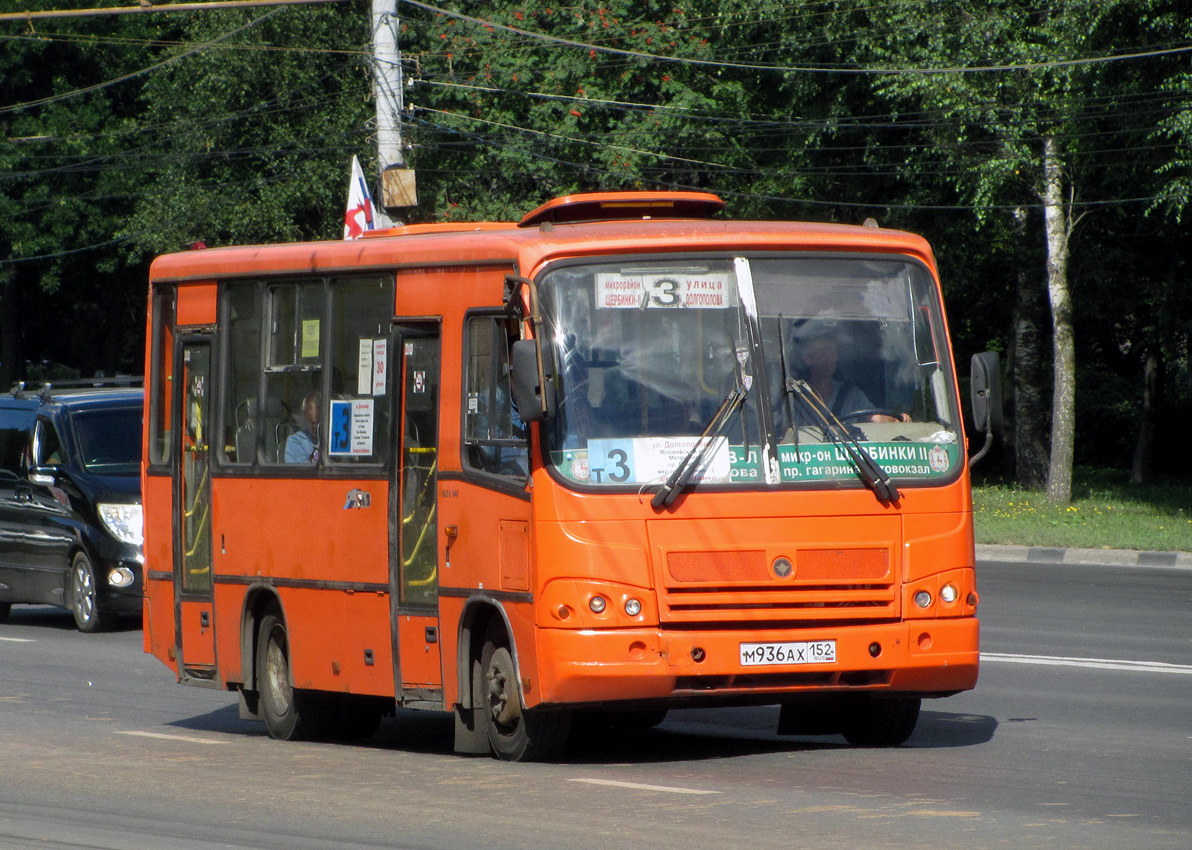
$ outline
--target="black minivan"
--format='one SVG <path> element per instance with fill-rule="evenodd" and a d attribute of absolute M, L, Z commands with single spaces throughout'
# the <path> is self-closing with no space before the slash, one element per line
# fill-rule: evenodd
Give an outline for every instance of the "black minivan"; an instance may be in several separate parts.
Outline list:
<path fill-rule="evenodd" d="M 85 386 L 47 385 L 35 390 L 19 385 L 0 397 L 0 623 L 7 619 L 13 603 L 48 604 L 70 609 L 80 631 L 95 632 L 111 627 L 121 615 L 140 617 L 142 605 L 142 515 L 139 472 L 144 392 L 139 379 L 119 378 L 124 387 L 96 386 L 100 381 L 87 381 Z"/>

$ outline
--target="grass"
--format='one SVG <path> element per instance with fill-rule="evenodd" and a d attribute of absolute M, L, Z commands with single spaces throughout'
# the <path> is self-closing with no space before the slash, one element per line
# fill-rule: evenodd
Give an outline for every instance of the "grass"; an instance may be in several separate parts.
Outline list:
<path fill-rule="evenodd" d="M 1192 480 L 1169 478 L 1142 485 L 1129 485 L 1126 471 L 1079 467 L 1074 470 L 1073 501 L 1068 505 L 1052 505 L 1046 502 L 1043 491 L 1025 490 L 1009 481 L 988 481 L 975 484 L 973 490 L 976 539 L 978 543 L 1058 547 L 1192 551 Z"/>

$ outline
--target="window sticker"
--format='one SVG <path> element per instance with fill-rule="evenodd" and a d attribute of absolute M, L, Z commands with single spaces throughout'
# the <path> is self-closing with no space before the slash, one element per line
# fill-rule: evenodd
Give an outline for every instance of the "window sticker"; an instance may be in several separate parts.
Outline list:
<path fill-rule="evenodd" d="M 701 272 L 620 274 L 602 273 L 596 274 L 596 305 L 598 309 L 682 308 L 691 309 L 731 309 L 737 306 L 735 279 L 733 272 Z"/>
<path fill-rule="evenodd" d="M 590 440 L 586 448 L 552 452 L 552 460 L 563 475 L 579 483 L 601 485 L 661 483 L 684 457 L 698 437 Z M 926 480 L 950 475 L 962 462 L 960 448 L 954 438 L 930 442 L 863 442 L 867 451 L 889 475 L 904 479 Z M 780 482 L 856 480 L 856 471 L 844 449 L 830 444 L 807 443 L 802 446 L 782 445 L 778 447 Z M 766 483 L 762 452 L 757 446 L 728 445 L 727 438 L 721 437 L 699 470 L 692 475 L 692 482 L 731 482 L 741 484 Z"/>
<path fill-rule="evenodd" d="M 585 467 L 580 467 L 594 484 L 651 483 L 664 481 L 687 456 L 698 441 L 698 437 L 652 437 L 629 439 L 602 439 L 589 441 Z M 709 448 L 705 458 L 689 479 L 693 482 L 712 480 L 728 480 L 731 473 L 729 445 L 726 437 L 718 437 Z"/>
<path fill-rule="evenodd" d="M 320 319 L 306 319 L 302 321 L 301 359 L 318 358 L 320 351 Z"/>
<path fill-rule="evenodd" d="M 329 436 L 329 455 L 342 457 L 353 456 L 368 456 L 373 454 L 374 420 L 374 400 L 370 398 L 364 399 L 332 400 L 331 405 Z"/>
<path fill-rule="evenodd" d="M 362 396 L 371 394 L 373 381 L 373 340 L 367 337 L 359 338 L 358 351 L 357 394 Z"/>
<path fill-rule="evenodd" d="M 372 374 L 371 395 L 380 396 L 387 394 L 387 375 L 388 371 L 387 354 L 387 339 L 381 338 L 372 341 L 372 361 L 373 365 Z"/>

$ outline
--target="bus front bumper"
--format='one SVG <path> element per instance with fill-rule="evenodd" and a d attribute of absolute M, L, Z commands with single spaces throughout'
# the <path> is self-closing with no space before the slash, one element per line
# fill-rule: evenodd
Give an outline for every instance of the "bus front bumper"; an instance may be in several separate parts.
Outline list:
<path fill-rule="evenodd" d="M 975 687 L 978 673 L 978 620 L 974 617 L 950 619 L 928 619 L 860 626 L 740 631 L 634 629 L 628 630 L 576 630 L 542 629 L 538 630 L 539 686 L 526 693 L 527 705 L 588 705 L 629 700 L 679 704 L 757 702 L 766 697 L 812 691 L 869 691 L 940 697 Z M 770 644 L 787 645 L 832 642 L 836 660 L 828 662 L 742 664 L 742 645 Z"/>

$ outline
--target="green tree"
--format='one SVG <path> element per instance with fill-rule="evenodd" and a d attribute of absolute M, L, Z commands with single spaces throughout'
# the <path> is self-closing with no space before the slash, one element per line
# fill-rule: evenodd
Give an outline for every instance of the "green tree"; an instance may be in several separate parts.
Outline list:
<path fill-rule="evenodd" d="M 913 71 L 891 75 L 877 85 L 896 102 L 912 102 L 942 117 L 936 130 L 938 156 L 921 159 L 918 167 L 945 167 L 982 216 L 1003 205 L 1041 205 L 1046 255 L 1045 279 L 1052 324 L 1052 421 L 1046 495 L 1051 502 L 1070 501 L 1076 422 L 1076 351 L 1069 263 L 1073 235 L 1081 214 L 1075 203 L 1078 192 L 1087 191 L 1088 168 L 1079 157 L 1098 99 L 1106 95 L 1103 64 L 1066 64 L 1093 55 L 1104 55 L 1114 43 L 1115 13 L 1123 3 L 1088 0 L 1043 5 L 1012 0 L 994 2 L 943 1 L 883 6 L 871 12 L 885 26 L 893 25 L 902 36 L 891 43 L 870 43 L 869 50 L 877 63 Z M 962 151 L 960 164 L 951 152 Z"/>

